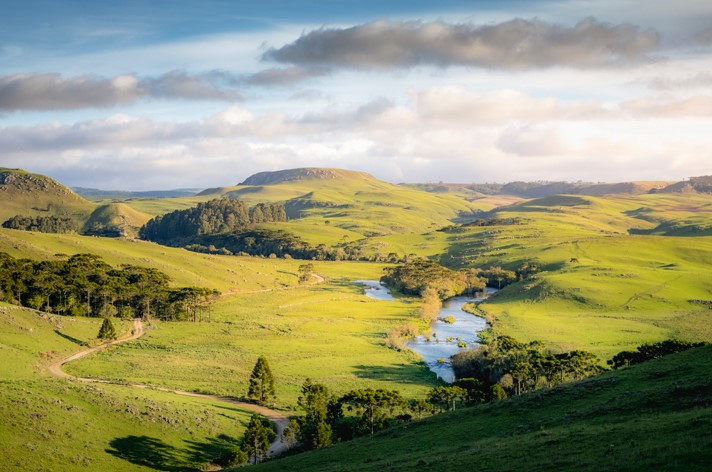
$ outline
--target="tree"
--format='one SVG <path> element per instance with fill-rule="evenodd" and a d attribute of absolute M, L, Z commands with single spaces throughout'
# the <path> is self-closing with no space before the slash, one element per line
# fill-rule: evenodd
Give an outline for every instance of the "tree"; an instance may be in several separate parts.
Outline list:
<path fill-rule="evenodd" d="M 253 369 L 249 382 L 248 397 L 264 402 L 270 397 L 275 397 L 275 389 L 273 376 L 267 360 L 262 354 L 258 359 Z"/>
<path fill-rule="evenodd" d="M 328 446 L 332 443 L 332 426 L 328 423 L 332 420 L 333 412 L 330 412 L 333 403 L 333 398 L 330 394 L 328 389 L 325 385 L 313 383 L 309 377 L 304 383 L 301 390 L 302 395 L 298 399 L 298 405 L 305 410 L 305 416 L 303 417 L 299 426 L 299 435 L 302 442 L 308 449 L 316 449 Z"/>
<path fill-rule="evenodd" d="M 304 283 L 310 280 L 314 267 L 312 263 L 307 263 L 305 264 L 301 264 L 298 268 L 298 277 L 299 283 Z"/>
<path fill-rule="evenodd" d="M 386 418 L 386 410 L 392 411 L 397 408 L 405 405 L 405 401 L 401 396 L 398 391 L 392 390 L 367 388 L 352 391 L 343 396 L 340 401 L 349 405 L 349 409 L 356 409 L 356 411 L 362 413 L 362 424 L 369 430 L 370 434 L 374 433 L 376 429 L 382 427 Z"/>
<path fill-rule="evenodd" d="M 270 432 L 263 424 L 260 416 L 255 412 L 251 417 L 243 437 L 242 449 L 247 453 L 250 460 L 255 464 L 260 460 L 266 456 L 270 446 Z"/>
<path fill-rule="evenodd" d="M 461 400 L 467 397 L 467 391 L 461 387 L 455 386 L 448 386 L 446 387 L 436 387 L 432 389 L 428 396 L 429 401 L 433 404 L 440 406 L 441 410 L 444 404 L 446 411 L 455 410 L 456 408 L 456 403 L 459 398 Z"/>
<path fill-rule="evenodd" d="M 115 328 L 110 318 L 104 318 L 104 319 L 98 334 L 98 339 L 107 340 L 111 340 L 116 338 L 117 336 Z"/>

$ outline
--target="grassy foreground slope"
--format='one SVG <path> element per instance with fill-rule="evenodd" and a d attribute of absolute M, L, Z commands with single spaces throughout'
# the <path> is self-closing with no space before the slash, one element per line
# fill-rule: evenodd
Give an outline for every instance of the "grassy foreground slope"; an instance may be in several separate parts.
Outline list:
<path fill-rule="evenodd" d="M 690 472 L 709 470 L 712 457 L 712 346 L 695 349 L 550 390 L 445 414 L 401 426 L 373 436 L 315 451 L 277 460 L 256 466 L 255 471 L 411 471 L 477 470 L 482 471 L 592 471 L 609 470 L 624 471 L 657 470 Z"/>
<path fill-rule="evenodd" d="M 49 363 L 81 349 L 83 344 L 94 341 L 101 322 L 95 319 L 59 317 L 3 304 L 0 308 L 0 351 L 3 361 L 0 365 L 0 470 L 47 471 L 110 470 L 114 471 L 169 470 L 173 471 L 194 470 L 233 449 L 249 418 L 250 413 L 202 399 L 178 396 L 167 393 L 116 385 L 88 384 L 48 377 L 46 370 Z M 128 323 L 116 327 L 122 330 L 128 327 Z"/>

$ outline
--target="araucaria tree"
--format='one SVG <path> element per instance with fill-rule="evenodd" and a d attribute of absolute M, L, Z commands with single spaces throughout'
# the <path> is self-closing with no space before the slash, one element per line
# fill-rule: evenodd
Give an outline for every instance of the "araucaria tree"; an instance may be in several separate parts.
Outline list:
<path fill-rule="evenodd" d="M 254 465 L 268 454 L 270 443 L 270 430 L 263 424 L 259 415 L 255 412 L 251 417 L 248 425 L 243 437 L 242 449 L 248 454 L 248 457 Z"/>
<path fill-rule="evenodd" d="M 362 425 L 370 434 L 383 427 L 387 418 L 387 413 L 391 413 L 395 410 L 402 407 L 406 404 L 404 400 L 400 395 L 398 391 L 392 390 L 367 388 L 365 389 L 354 390 L 348 393 L 341 398 L 341 403 L 348 405 L 349 410 L 354 409 L 357 413 L 361 413 Z"/>
<path fill-rule="evenodd" d="M 103 321 L 98 334 L 98 339 L 109 340 L 116 339 L 117 336 L 115 328 L 110 318 L 106 317 Z"/>
<path fill-rule="evenodd" d="M 253 369 L 249 382 L 248 397 L 254 399 L 264 402 L 271 397 L 275 397 L 275 389 L 273 376 L 267 360 L 262 354 L 258 359 Z"/>

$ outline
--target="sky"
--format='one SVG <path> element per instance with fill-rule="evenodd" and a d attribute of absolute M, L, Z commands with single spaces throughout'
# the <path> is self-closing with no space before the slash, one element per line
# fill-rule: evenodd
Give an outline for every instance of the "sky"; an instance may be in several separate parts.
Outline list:
<path fill-rule="evenodd" d="M 712 4 L 707 0 L 648 1 L 644 0 L 469 1 L 455 0 L 290 0 L 175 0 L 171 1 L 123 0 L 108 2 L 56 0 L 6 0 L 0 20 L 0 165 L 48 175 L 69 186 L 121 190 L 148 190 L 236 185 L 255 172 L 304 167 L 334 167 L 368 172 L 384 181 L 473 183 L 523 181 L 560 181 L 612 182 L 636 180 L 674 181 L 712 173 Z"/>

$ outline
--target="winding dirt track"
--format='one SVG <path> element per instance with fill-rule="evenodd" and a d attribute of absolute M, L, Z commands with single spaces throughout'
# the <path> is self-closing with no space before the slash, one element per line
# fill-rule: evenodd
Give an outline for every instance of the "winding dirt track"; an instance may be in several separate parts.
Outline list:
<path fill-rule="evenodd" d="M 233 405 L 242 409 L 258 413 L 272 422 L 276 427 L 277 435 L 270 447 L 268 455 L 274 457 L 285 451 L 288 447 L 282 438 L 282 433 L 289 423 L 289 418 L 281 412 L 255 404 L 243 402 L 229 397 L 217 396 L 142 384 L 129 384 L 113 382 L 108 380 L 73 376 L 63 371 L 62 367 L 66 364 L 109 347 L 113 345 L 130 341 L 140 338 L 145 333 L 142 321 L 136 317 L 131 331 L 113 341 L 78 352 L 67 357 L 56 361 L 49 365 L 49 372 L 56 377 L 74 380 L 87 383 L 114 383 L 135 388 L 149 389 L 191 397 L 202 398 Z"/>

